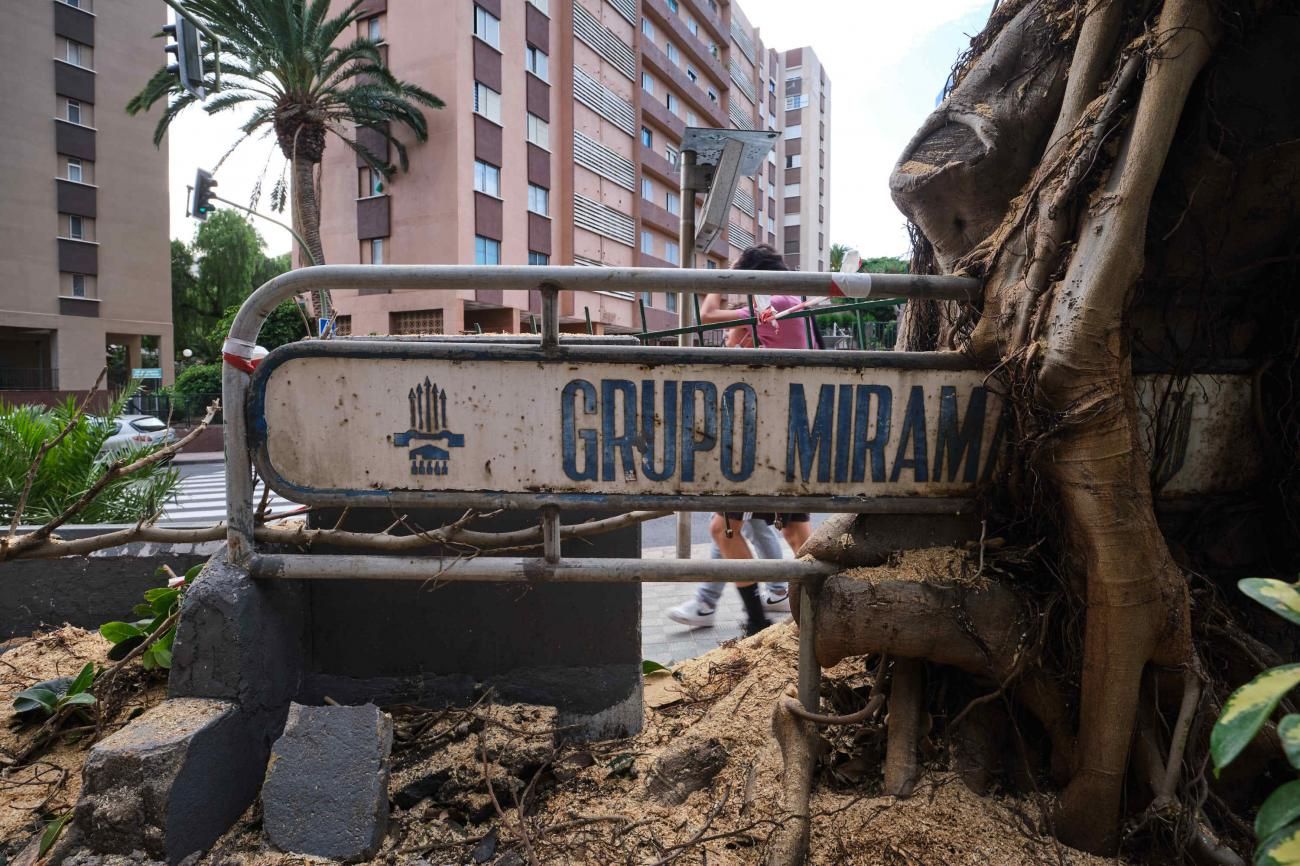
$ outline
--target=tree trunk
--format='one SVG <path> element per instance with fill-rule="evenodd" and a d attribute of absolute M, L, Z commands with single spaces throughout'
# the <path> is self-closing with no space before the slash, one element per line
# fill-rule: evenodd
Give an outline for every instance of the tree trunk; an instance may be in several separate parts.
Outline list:
<path fill-rule="evenodd" d="M 306 244 L 307 257 L 312 265 L 326 264 L 320 233 L 320 207 L 316 192 L 315 179 L 315 164 L 302 156 L 296 156 L 293 160 L 293 187 L 294 217 L 298 230 Z M 330 304 L 320 291 L 311 294 L 314 317 L 325 317 L 330 315 Z"/>
<path fill-rule="evenodd" d="M 900 318 L 899 350 L 960 348 L 988 366 L 1012 410 L 1013 476 L 1027 481 L 993 502 L 1010 532 L 1044 553 L 1064 580 L 1030 595 L 1014 583 L 998 582 L 982 590 L 828 579 L 819 602 L 818 656 L 823 665 L 856 653 L 883 652 L 927 660 L 933 675 L 980 678 L 967 692 L 1004 695 L 1029 710 L 1052 740 L 1054 775 L 1064 784 L 1052 829 L 1067 843 L 1098 853 L 1113 853 L 1118 843 L 1136 726 L 1144 718 L 1144 749 L 1153 748 L 1151 727 L 1182 732 L 1158 745 L 1175 755 L 1154 797 L 1169 804 L 1184 749 L 1205 751 L 1186 737 L 1192 702 L 1163 703 L 1141 685 L 1153 667 L 1199 672 L 1183 546 L 1177 563 L 1157 515 L 1132 374 L 1138 341 L 1148 364 L 1157 350 L 1209 361 L 1253 352 L 1254 363 L 1288 365 L 1277 408 L 1256 407 L 1262 427 L 1288 436 L 1279 452 L 1286 496 L 1294 503 L 1296 419 L 1294 377 L 1300 332 L 1292 299 L 1297 266 L 1294 237 L 1300 225 L 1299 79 L 1285 34 L 1300 31 L 1294 5 L 1211 3 L 1207 0 L 1085 0 L 1003 0 L 956 70 L 953 89 L 906 148 L 890 180 L 895 202 L 914 224 L 914 271 L 979 275 L 985 288 L 978 310 L 926 302 L 910 304 Z M 1029 622 L 1044 608 L 1041 591 L 1051 591 L 1071 613 L 1042 628 L 1051 653 L 1026 645 L 1026 630 L 999 624 Z M 1196 308 L 1217 294 L 1234 318 L 1209 319 L 1223 329 L 1245 328 L 1255 342 L 1213 334 L 1213 346 L 1192 342 L 1206 314 Z M 1195 799 L 1183 798 L 1182 839 L 1207 838 Z M 1294 526 L 1283 548 L 1256 552 L 1258 562 L 1294 562 Z M 831 535 L 816 534 L 806 550 L 842 548 L 845 526 L 838 520 Z M 1273 327 L 1259 321 L 1263 296 L 1292 317 Z M 1261 275 L 1274 264 L 1290 270 L 1292 286 Z M 1251 50 L 1251 39 L 1267 46 L 1267 61 Z M 1078 636 L 1059 633 L 1072 622 L 1083 623 Z M 1239 41 L 1230 55 L 1221 47 L 1225 37 Z M 1184 376 L 1194 361 L 1170 362 Z M 1208 539 L 1193 536 L 1182 543 L 1208 547 Z"/>

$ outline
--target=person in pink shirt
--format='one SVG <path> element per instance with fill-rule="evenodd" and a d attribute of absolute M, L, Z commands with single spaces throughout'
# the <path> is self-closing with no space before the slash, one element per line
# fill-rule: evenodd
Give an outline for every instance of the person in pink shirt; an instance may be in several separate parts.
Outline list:
<path fill-rule="evenodd" d="M 768 349 L 801 349 L 818 348 L 809 339 L 809 325 L 802 319 L 778 319 L 778 314 L 802 304 L 802 299 L 793 295 L 756 296 L 753 309 L 723 309 L 721 294 L 708 294 L 700 305 L 700 321 L 705 324 L 730 322 L 758 315 L 757 335 L 761 346 Z M 753 558 L 747 542 L 731 528 L 733 523 L 743 523 L 746 515 L 734 513 L 715 514 L 710 526 L 710 532 L 723 557 L 729 559 Z M 775 523 L 796 554 L 811 535 L 810 515 L 806 513 L 754 515 L 769 523 Z M 745 249 L 732 269 L 789 271 L 783 257 L 769 245 L 756 245 Z M 755 584 L 737 584 L 747 613 L 746 633 L 753 634 L 770 624 L 764 613 L 773 607 L 761 598 Z M 741 332 L 737 343 L 728 338 L 728 345 L 752 346 L 752 330 L 748 327 L 737 327 L 731 333 Z"/>

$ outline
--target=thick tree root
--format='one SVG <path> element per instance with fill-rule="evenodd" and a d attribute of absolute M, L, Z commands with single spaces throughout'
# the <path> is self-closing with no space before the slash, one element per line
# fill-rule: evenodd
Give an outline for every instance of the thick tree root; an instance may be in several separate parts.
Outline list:
<path fill-rule="evenodd" d="M 808 854 L 810 831 L 810 799 L 820 739 L 813 723 L 796 717 L 787 707 L 787 699 L 781 698 L 775 704 L 772 720 L 772 730 L 781 750 L 784 767 L 782 777 L 782 819 L 770 842 L 768 866 L 802 866 Z"/>
<path fill-rule="evenodd" d="M 884 793 L 903 798 L 910 796 L 916 785 L 919 771 L 917 753 L 925 711 L 924 707 L 925 685 L 925 663 L 914 659 L 900 658 L 895 661 L 889 700 L 889 713 L 887 721 L 887 748 L 884 772 Z"/>

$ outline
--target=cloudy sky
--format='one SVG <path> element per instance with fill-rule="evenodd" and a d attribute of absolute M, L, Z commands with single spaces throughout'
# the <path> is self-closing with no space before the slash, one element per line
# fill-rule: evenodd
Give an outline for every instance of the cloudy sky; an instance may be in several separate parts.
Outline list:
<path fill-rule="evenodd" d="M 987 18 L 993 0 L 911 0 L 905 4 L 874 0 L 742 0 L 745 13 L 761 31 L 765 44 L 781 49 L 810 44 L 826 66 L 833 85 L 831 153 L 832 171 L 829 241 L 858 247 L 865 256 L 906 254 L 907 245 L 902 219 L 888 195 L 888 175 L 901 150 L 933 107 L 952 64 Z M 193 111 L 173 126 L 170 155 L 172 236 L 190 241 L 195 223 L 185 217 L 185 187 L 192 183 L 196 166 L 213 167 L 237 138 L 237 120 L 231 116 L 212 118 Z M 270 153 L 270 139 L 245 143 L 226 162 L 218 174 L 220 196 L 247 203 L 258 177 L 267 169 L 263 207 L 283 161 Z M 290 241 L 286 232 L 264 223 L 257 224 L 273 253 L 288 250 Z"/>

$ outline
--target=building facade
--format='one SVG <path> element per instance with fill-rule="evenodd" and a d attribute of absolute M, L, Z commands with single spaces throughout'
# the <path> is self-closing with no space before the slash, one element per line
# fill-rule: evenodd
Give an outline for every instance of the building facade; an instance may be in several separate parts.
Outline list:
<path fill-rule="evenodd" d="M 161 366 L 165 383 L 172 381 L 172 344 L 167 151 L 152 144 L 155 117 L 128 117 L 123 107 L 157 69 L 161 51 L 155 38 L 166 8 L 150 0 L 30 0 L 11 5 L 0 35 L 0 190 L 0 373 L 0 390 L 84 390 L 91 387 L 112 352 L 124 366 Z"/>
<path fill-rule="evenodd" d="M 679 267 L 684 255 L 677 235 L 682 207 L 703 205 L 680 201 L 680 140 L 687 126 L 776 130 L 784 134 L 757 177 L 741 179 L 725 229 L 695 266 L 724 268 L 745 246 L 764 241 L 785 252 L 793 268 L 825 269 L 828 256 L 830 83 L 810 47 L 783 52 L 767 46 L 737 4 L 720 0 L 450 0 L 434 4 L 412 0 L 367 0 L 357 34 L 381 41 L 392 73 L 438 94 L 447 107 L 427 113 L 430 141 L 409 148 L 410 170 L 385 181 L 345 147 L 327 149 L 322 171 L 322 236 L 329 263 L 570 264 L 596 266 Z M 486 290 L 420 292 L 375 290 L 335 292 L 341 334 L 527 331 L 541 310 L 538 293 Z M 561 326 L 571 331 L 626 332 L 648 328 L 673 327 L 678 319 L 674 296 L 613 292 L 563 293 Z M 357 140 L 374 150 L 383 144 L 359 129 Z"/>

